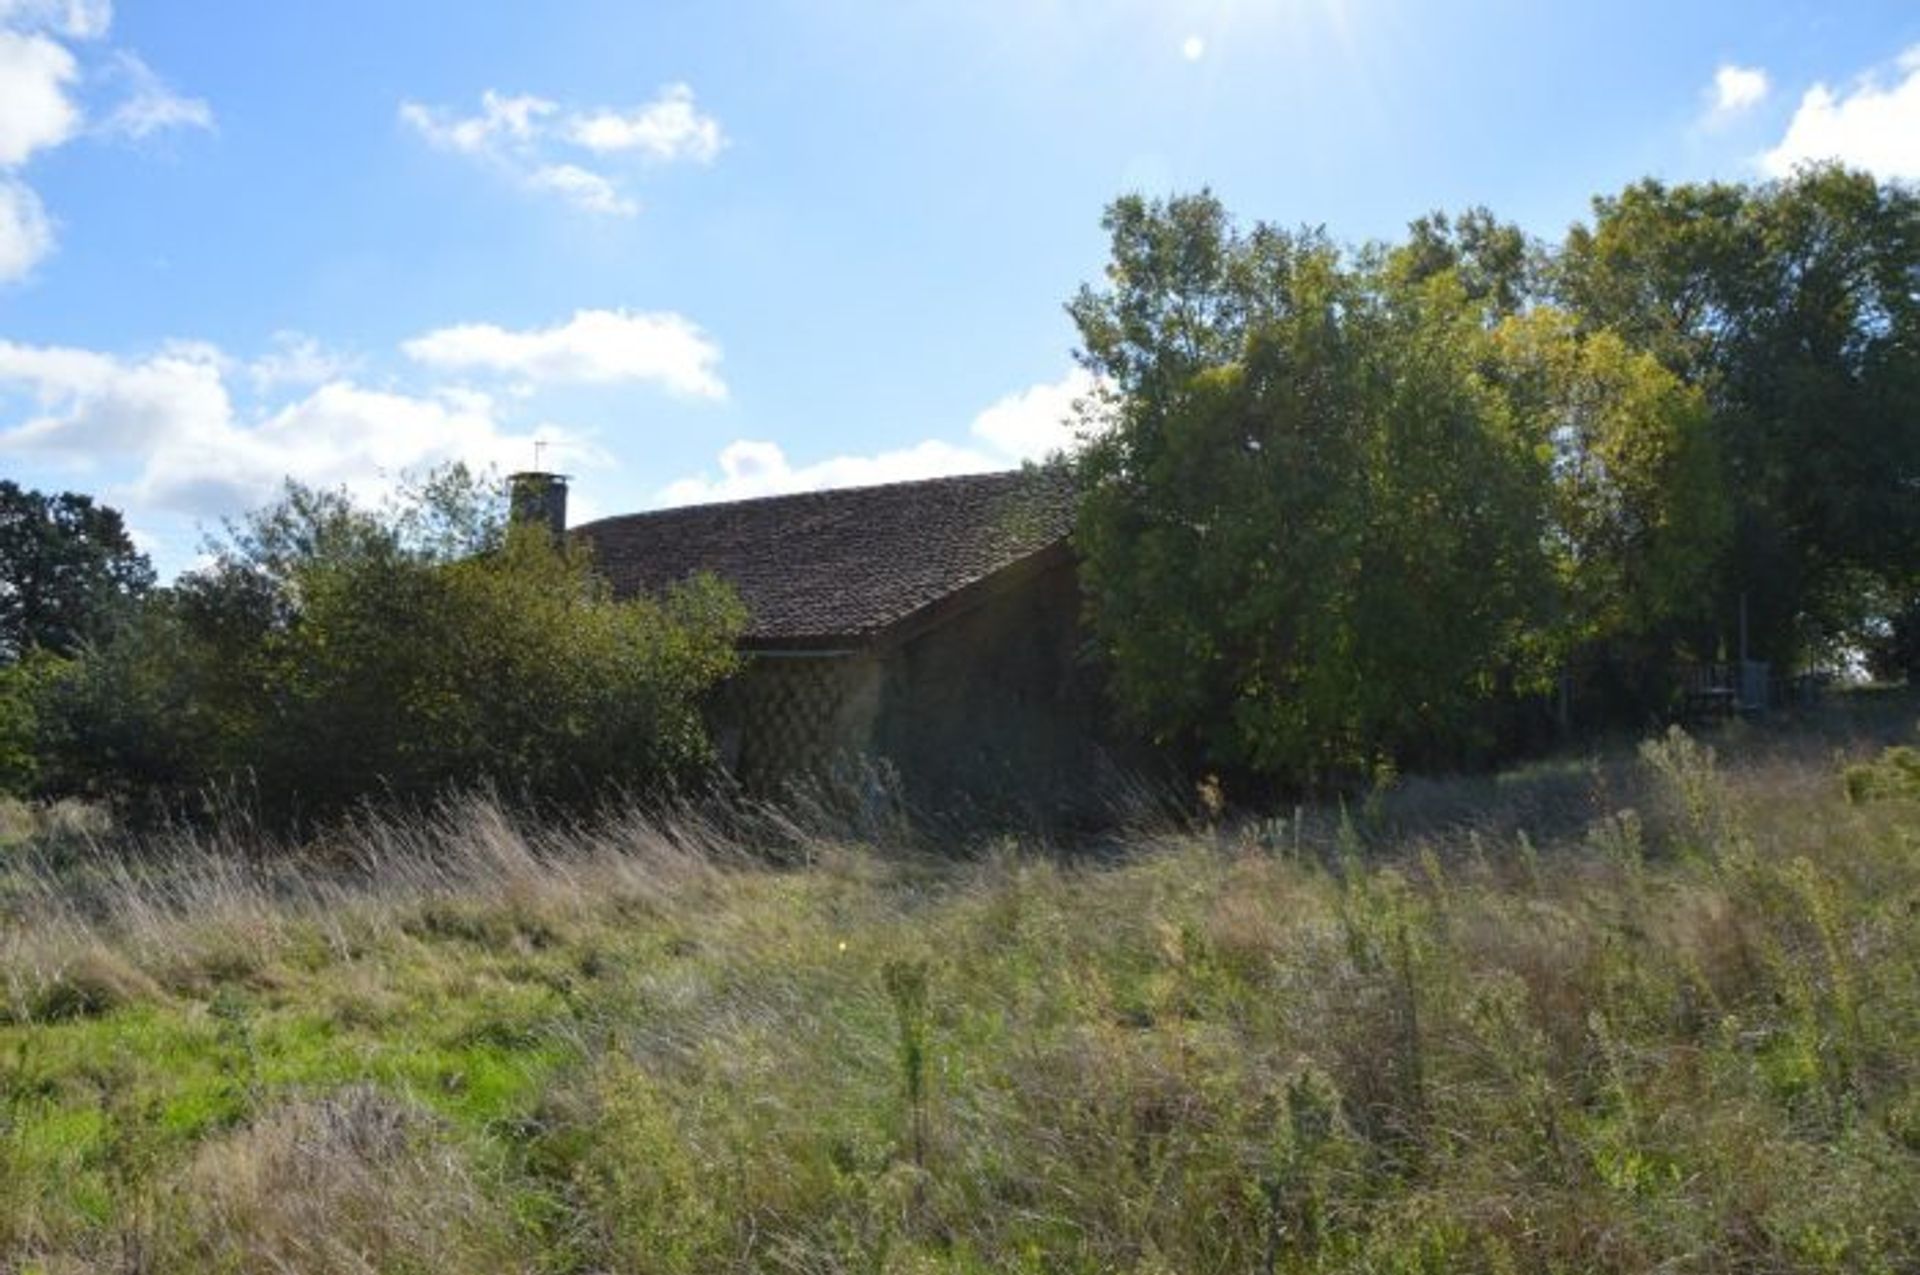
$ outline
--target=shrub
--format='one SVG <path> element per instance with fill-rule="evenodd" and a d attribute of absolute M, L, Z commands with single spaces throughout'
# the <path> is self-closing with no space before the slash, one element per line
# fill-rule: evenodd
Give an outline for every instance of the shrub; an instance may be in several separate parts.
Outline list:
<path fill-rule="evenodd" d="M 356 508 L 343 496 L 290 487 L 283 499 L 232 530 L 215 563 L 152 600 L 119 635 L 54 679 L 40 705 L 52 744 L 47 787 L 153 801 L 170 810 L 220 792 L 278 823 L 335 815 L 374 797 L 417 804 L 449 788 L 489 783 L 532 801 L 586 802 L 614 788 L 650 791 L 697 773 L 710 756 L 698 706 L 705 691 L 733 668 L 742 608 L 719 582 L 699 577 L 657 598 L 615 599 L 580 545 L 555 545 L 542 527 L 505 527 L 483 486 L 455 470 L 380 515 Z"/>
<path fill-rule="evenodd" d="M 0 796 L 24 796 L 33 791 L 40 777 L 41 717 L 37 704 L 48 686 L 58 677 L 66 662 L 57 657 L 37 651 L 15 664 L 0 666 Z"/>
<path fill-rule="evenodd" d="M 1855 803 L 1920 797 L 1920 751 L 1910 746 L 1896 746 L 1885 749 L 1875 761 L 1847 766 L 1842 774 L 1847 798 Z"/>

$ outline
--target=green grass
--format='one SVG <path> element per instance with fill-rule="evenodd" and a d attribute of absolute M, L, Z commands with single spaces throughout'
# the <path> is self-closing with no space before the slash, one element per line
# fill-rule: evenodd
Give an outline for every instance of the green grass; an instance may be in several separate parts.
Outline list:
<path fill-rule="evenodd" d="M 944 859 L 917 845 L 840 843 L 762 821 L 743 832 L 629 816 L 587 829 L 522 829 L 483 805 L 263 857 L 219 844 L 0 852 L 0 1271 L 310 1271 L 1902 1271 L 1920 1268 L 1920 803 L 1901 782 L 1850 778 L 1910 730 L 1911 701 L 1878 701 L 1790 729 L 1737 729 L 1705 745 L 1675 736 L 1604 759 L 1568 759 L 1489 780 L 1415 781 L 1356 806 L 1192 829 L 1139 830 L 1089 855 L 1006 841 Z"/>

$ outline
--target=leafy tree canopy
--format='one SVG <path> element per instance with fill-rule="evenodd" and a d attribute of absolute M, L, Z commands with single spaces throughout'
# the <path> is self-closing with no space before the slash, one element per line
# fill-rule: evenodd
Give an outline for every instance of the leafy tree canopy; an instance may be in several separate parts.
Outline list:
<path fill-rule="evenodd" d="M 1384 765 L 1457 763 L 1495 744 L 1501 705 L 1543 689 L 1576 651 L 1613 643 L 1669 656 L 1689 624 L 1699 626 L 1701 589 L 1727 528 L 1704 396 L 1652 355 L 1610 334 L 1595 335 L 1536 295 L 1540 250 L 1483 212 L 1418 222 L 1409 243 L 1343 253 L 1320 232 L 1237 226 L 1212 195 L 1158 202 L 1122 198 L 1107 213 L 1113 253 L 1105 288 L 1083 288 L 1068 307 L 1107 400 L 1089 409 L 1081 531 L 1090 618 L 1122 706 L 1157 736 L 1212 764 L 1305 781 L 1350 779 Z"/>
<path fill-rule="evenodd" d="M 73 653 L 89 640 L 101 635 L 113 616 L 152 585 L 155 576 L 145 555 L 136 550 L 119 512 L 76 493 L 47 494 L 23 488 L 11 480 L 0 480 L 0 663 L 14 663 L 35 647 L 61 655 Z"/>
<path fill-rule="evenodd" d="M 1595 203 L 1593 225 L 1573 228 L 1553 267 L 1553 291 L 1587 331 L 1610 331 L 1632 348 L 1650 353 L 1706 397 L 1734 534 L 1733 549 L 1717 574 L 1716 610 L 1726 617 L 1747 598 L 1756 653 L 1788 665 L 1858 645 L 1883 624 L 1887 608 L 1920 597 L 1920 193 L 1837 167 L 1814 167 L 1786 181 L 1759 185 L 1640 183 Z"/>
<path fill-rule="evenodd" d="M 1319 233 L 1237 228 L 1211 195 L 1155 203 L 1123 198 L 1107 215 L 1114 253 L 1106 290 L 1084 289 L 1069 307 L 1081 330 L 1085 363 L 1114 389 L 1117 418 L 1084 453 L 1089 490 L 1080 530 L 1092 616 L 1123 705 L 1164 739 L 1187 744 L 1215 763 L 1304 776 L 1351 773 L 1421 746 L 1455 743 L 1471 729 L 1465 707 L 1485 695 L 1519 656 L 1516 641 L 1542 603 L 1543 574 L 1528 548 L 1537 538 L 1539 468 L 1511 416 L 1473 370 L 1487 343 L 1485 315 L 1450 268 L 1428 273 L 1355 266 Z"/>

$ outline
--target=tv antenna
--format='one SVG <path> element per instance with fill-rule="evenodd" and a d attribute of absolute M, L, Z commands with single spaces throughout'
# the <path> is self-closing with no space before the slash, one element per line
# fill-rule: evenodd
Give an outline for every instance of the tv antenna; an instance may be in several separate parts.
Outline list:
<path fill-rule="evenodd" d="M 542 462 L 543 458 L 542 453 L 549 444 L 545 441 L 536 438 L 533 442 L 534 454 L 534 463 L 533 467 L 535 471 L 543 471 L 543 466 Z"/>

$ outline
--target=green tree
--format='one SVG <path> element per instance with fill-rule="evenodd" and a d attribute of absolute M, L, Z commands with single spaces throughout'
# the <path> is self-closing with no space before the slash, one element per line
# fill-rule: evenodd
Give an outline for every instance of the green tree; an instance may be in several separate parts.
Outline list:
<path fill-rule="evenodd" d="M 216 718 L 206 692 L 226 674 L 217 654 L 184 622 L 176 595 L 161 589 L 144 600 L 106 640 L 90 645 L 81 655 L 54 668 L 32 688 L 30 700 L 36 752 L 36 791 L 49 796 L 79 796 L 172 811 L 190 794 L 230 774 L 221 764 L 222 756 L 241 757 L 248 751 L 249 737 L 223 735 L 212 728 Z"/>
<path fill-rule="evenodd" d="M 1655 357 L 1706 397 L 1734 530 L 1713 597 L 1724 635 L 1746 599 L 1756 652 L 1789 663 L 1858 643 L 1886 622 L 1887 611 L 1920 594 L 1920 294 L 1920 194 L 1829 165 L 1761 186 L 1639 184 L 1594 204 L 1594 225 L 1573 228 L 1555 266 L 1555 290 L 1587 331 L 1609 331 Z"/>
<path fill-rule="evenodd" d="M 1093 430 L 1082 462 L 1087 491 L 1079 535 L 1091 621 L 1123 708 L 1159 736 L 1212 763 L 1301 780 L 1348 778 L 1385 762 L 1453 760 L 1487 743 L 1483 710 L 1507 689 L 1538 677 L 1526 664 L 1526 640 L 1543 619 L 1550 585 L 1542 552 L 1546 468 L 1482 366 L 1489 359 L 1492 295 L 1472 296 L 1455 269 L 1415 270 L 1375 252 L 1355 265 L 1319 234 L 1236 228 L 1211 194 L 1158 203 L 1123 198 L 1106 215 L 1114 247 L 1105 290 L 1083 289 L 1068 308 L 1081 330 L 1083 362 L 1111 387 L 1111 424 Z"/>
<path fill-rule="evenodd" d="M 1629 691 L 1634 709 L 1645 710 L 1676 655 L 1689 646 L 1712 642 L 1714 573 L 1723 559 L 1730 517 L 1704 393 L 1684 383 L 1649 353 L 1632 349 L 1611 330 L 1582 334 L 1571 316 L 1549 306 L 1505 320 L 1493 335 L 1499 380 L 1525 437 L 1549 463 L 1550 485 L 1547 549 L 1558 586 L 1555 623 L 1545 637 L 1555 662 L 1600 660 L 1637 685 Z"/>
<path fill-rule="evenodd" d="M 148 590 L 154 579 L 148 559 L 135 548 L 119 512 L 76 493 L 47 494 L 23 488 L 11 480 L 0 480 L 0 664 L 16 661 L 34 647 L 67 656 L 101 633 L 114 616 L 124 613 L 124 604 Z"/>
<path fill-rule="evenodd" d="M 1415 282 L 1446 272 L 1455 274 L 1469 299 L 1487 304 L 1492 314 L 1504 316 L 1520 313 L 1541 296 L 1548 267 L 1547 250 L 1515 225 L 1499 221 L 1487 208 L 1475 207 L 1453 217 L 1439 210 L 1415 220 L 1409 227 L 1408 240 L 1394 252 L 1394 266 Z"/>
<path fill-rule="evenodd" d="M 1593 225 L 1573 225 L 1552 264 L 1553 293 L 1588 331 L 1610 330 L 1635 349 L 1647 351 L 1690 384 L 1709 387 L 1748 304 L 1743 276 L 1754 250 L 1747 218 L 1753 189 L 1739 184 L 1713 183 L 1671 186 L 1649 179 L 1593 201 Z"/>
<path fill-rule="evenodd" d="M 0 666 L 0 795 L 20 797 L 31 795 L 41 780 L 43 745 L 39 704 L 49 685 L 57 681 L 68 662 L 38 648 L 17 662 Z"/>

